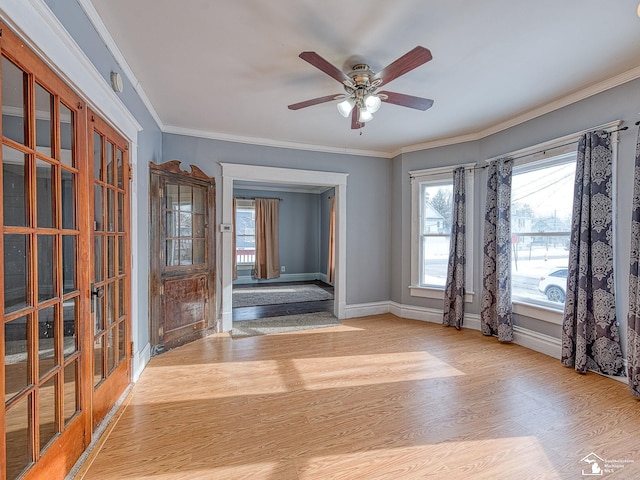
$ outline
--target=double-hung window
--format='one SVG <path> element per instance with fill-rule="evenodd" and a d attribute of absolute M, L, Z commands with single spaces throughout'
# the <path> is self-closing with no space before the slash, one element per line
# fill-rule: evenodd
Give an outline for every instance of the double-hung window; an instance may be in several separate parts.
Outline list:
<path fill-rule="evenodd" d="M 558 324 L 562 323 L 566 294 L 577 157 L 577 143 L 583 131 L 507 154 L 515 158 L 512 174 L 511 209 L 511 293 L 514 313 Z M 616 179 L 617 133 L 620 123 L 616 121 L 592 129 L 610 131 L 612 136 L 613 161 L 612 168 Z M 615 182 L 613 187 L 615 199 Z"/>
<path fill-rule="evenodd" d="M 412 233 L 411 264 L 411 295 L 434 298 L 443 298 L 447 275 L 452 219 L 454 206 L 453 201 L 453 171 L 455 167 L 444 167 L 410 172 L 412 185 Z M 467 236 L 466 291 L 468 295 L 472 294 L 472 262 L 473 203 L 473 165 L 465 165 L 467 170 L 465 175 L 466 213 L 465 223 Z"/>
<path fill-rule="evenodd" d="M 511 239 L 512 251 L 511 276 L 513 301 L 537 305 L 559 310 L 564 308 L 569 251 L 576 159 L 576 151 L 570 151 L 550 158 L 518 164 L 517 159 L 512 174 L 511 219 Z"/>

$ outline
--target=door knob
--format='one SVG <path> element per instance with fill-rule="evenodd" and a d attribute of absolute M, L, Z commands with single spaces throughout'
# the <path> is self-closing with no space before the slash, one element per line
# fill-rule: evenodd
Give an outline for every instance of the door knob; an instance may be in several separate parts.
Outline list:
<path fill-rule="evenodd" d="M 100 286 L 102 287 L 93 288 L 93 286 L 92 285 L 91 293 L 92 297 L 102 298 L 104 295 L 104 287 Z"/>

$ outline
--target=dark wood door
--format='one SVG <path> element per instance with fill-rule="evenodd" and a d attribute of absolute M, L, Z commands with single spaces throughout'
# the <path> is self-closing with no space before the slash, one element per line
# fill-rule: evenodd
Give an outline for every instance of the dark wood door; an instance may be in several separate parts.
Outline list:
<path fill-rule="evenodd" d="M 207 176 L 196 167 L 192 167 L 192 173 L 182 172 L 178 161 L 172 161 L 161 165 L 151 164 L 152 246 L 151 259 L 151 340 L 154 354 L 200 337 L 209 330 L 215 328 L 215 303 L 214 299 L 215 259 L 214 253 L 215 237 L 214 221 L 215 203 L 215 180 Z"/>

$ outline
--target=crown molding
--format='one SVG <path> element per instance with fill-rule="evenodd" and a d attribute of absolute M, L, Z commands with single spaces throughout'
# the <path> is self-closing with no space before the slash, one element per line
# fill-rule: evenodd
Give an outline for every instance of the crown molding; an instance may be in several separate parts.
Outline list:
<path fill-rule="evenodd" d="M 359 150 L 335 147 L 289 142 L 260 138 L 240 136 L 185 128 L 173 126 L 165 126 L 162 133 L 166 133 L 208 139 L 262 146 L 319 152 L 348 155 L 364 156 L 389 159 L 392 158 L 391 154 L 379 151 Z"/>
<path fill-rule="evenodd" d="M 509 120 L 489 127 L 483 130 L 473 133 L 461 136 L 440 139 L 410 146 L 404 147 L 394 152 L 393 157 L 402 154 L 472 141 L 476 141 L 518 125 L 590 97 L 628 82 L 640 78 L 640 65 L 621 74 L 590 86 L 558 99 L 517 116 Z"/>

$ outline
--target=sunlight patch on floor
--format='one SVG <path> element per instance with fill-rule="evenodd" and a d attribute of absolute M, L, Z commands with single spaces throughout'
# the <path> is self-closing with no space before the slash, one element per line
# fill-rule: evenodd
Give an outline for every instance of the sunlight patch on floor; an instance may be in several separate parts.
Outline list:
<path fill-rule="evenodd" d="M 535 437 L 510 437 L 473 441 L 446 442 L 432 445 L 418 445 L 405 447 L 374 450 L 341 455 L 332 455 L 296 460 L 299 465 L 298 476 L 299 480 L 317 480 L 329 478 L 360 479 L 374 480 L 384 478 L 426 478 L 454 480 L 471 478 L 475 479 L 508 480 L 519 478 L 543 478 L 549 480 L 563 480 Z M 580 475 L 580 465 L 576 463 L 576 474 Z"/>
<path fill-rule="evenodd" d="M 153 375 L 153 384 L 146 384 L 146 378 L 142 378 L 137 387 L 138 393 L 132 403 L 137 404 L 163 403 L 184 400 L 184 391 L 189 391 L 189 400 L 202 400 L 241 396 L 285 393 L 292 390 L 290 384 L 292 375 L 287 374 L 287 361 L 275 360 L 262 360 L 258 361 L 231 362 L 192 366 L 188 365 L 155 367 Z M 172 385 L 170 389 L 160 391 L 154 386 L 159 382 Z M 144 393 L 144 388 L 148 388 L 154 392 L 147 397 Z M 293 380 L 298 380 L 295 374 Z"/>
<path fill-rule="evenodd" d="M 291 362 L 304 382 L 305 389 L 311 390 L 381 384 L 438 378 L 461 376 L 466 374 L 434 356 L 422 351 L 376 354 L 314 358 L 292 359 Z"/>

